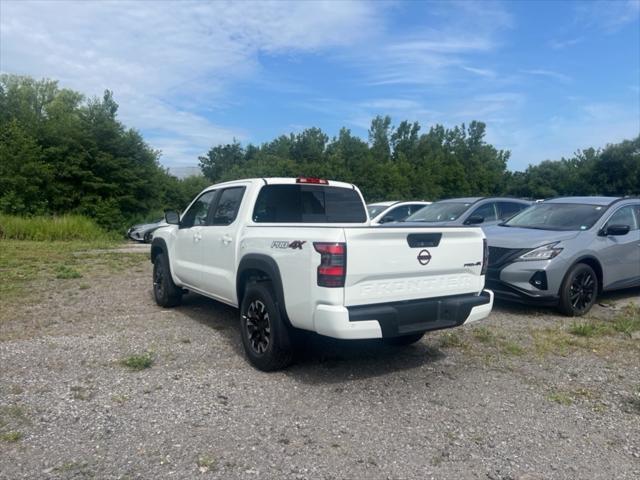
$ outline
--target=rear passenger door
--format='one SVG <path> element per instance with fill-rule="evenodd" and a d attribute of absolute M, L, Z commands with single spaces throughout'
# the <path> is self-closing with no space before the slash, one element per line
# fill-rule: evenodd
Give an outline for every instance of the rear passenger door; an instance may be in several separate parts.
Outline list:
<path fill-rule="evenodd" d="M 203 292 L 222 301 L 235 305 L 237 304 L 235 278 L 235 268 L 238 251 L 238 239 L 240 226 L 238 216 L 246 188 L 245 186 L 233 186 L 221 190 L 211 210 L 207 225 L 202 228 L 202 248 L 200 252 L 201 274 L 201 288 Z"/>

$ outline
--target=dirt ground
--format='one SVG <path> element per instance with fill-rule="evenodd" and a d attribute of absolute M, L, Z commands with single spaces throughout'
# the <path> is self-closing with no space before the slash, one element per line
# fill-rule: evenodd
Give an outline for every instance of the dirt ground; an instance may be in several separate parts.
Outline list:
<path fill-rule="evenodd" d="M 377 342 L 342 342 L 310 335 L 297 363 L 286 371 L 267 374 L 254 370 L 244 359 L 237 328 L 237 311 L 191 293 L 177 309 L 161 309 L 152 301 L 150 264 L 142 254 L 120 271 L 88 270 L 79 278 L 55 278 L 32 286 L 37 294 L 5 302 L 0 325 L 0 479 L 45 478 L 155 479 L 159 478 L 426 479 L 640 479 L 640 339 L 637 331 L 626 330 L 640 310 L 624 306 L 640 299 L 639 289 L 605 296 L 587 319 L 577 321 L 556 315 L 555 311 L 498 304 L 488 321 L 428 335 L 417 345 L 401 348 L 386 347 Z"/>

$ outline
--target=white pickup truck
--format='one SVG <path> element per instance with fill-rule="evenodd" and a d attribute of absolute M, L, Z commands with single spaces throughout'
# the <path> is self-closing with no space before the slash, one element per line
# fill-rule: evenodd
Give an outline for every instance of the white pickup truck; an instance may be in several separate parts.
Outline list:
<path fill-rule="evenodd" d="M 164 307 L 178 306 L 186 289 L 239 308 L 242 340 L 248 358 L 255 367 L 265 371 L 283 368 L 292 362 L 297 328 L 340 339 L 362 339 L 381 338 L 390 344 L 405 345 L 418 341 L 426 331 L 453 327 L 488 317 L 493 303 L 493 292 L 484 289 L 487 249 L 482 229 L 466 227 L 371 227 L 361 192 L 354 185 L 314 178 L 267 178 L 234 181 L 211 186 L 198 195 L 181 216 L 174 212 L 166 212 L 167 226 L 155 231 L 151 248 L 155 302 Z"/>

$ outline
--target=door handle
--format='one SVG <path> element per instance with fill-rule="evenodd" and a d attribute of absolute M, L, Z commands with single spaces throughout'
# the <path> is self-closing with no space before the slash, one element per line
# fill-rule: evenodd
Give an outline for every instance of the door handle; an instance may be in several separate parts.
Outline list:
<path fill-rule="evenodd" d="M 221 242 L 225 245 L 227 245 L 231 243 L 233 238 L 228 235 L 223 235 L 221 238 Z"/>

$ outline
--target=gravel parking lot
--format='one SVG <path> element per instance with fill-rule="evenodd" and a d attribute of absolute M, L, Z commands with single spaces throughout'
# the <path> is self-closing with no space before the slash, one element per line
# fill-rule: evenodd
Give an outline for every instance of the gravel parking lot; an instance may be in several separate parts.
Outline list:
<path fill-rule="evenodd" d="M 81 278 L 56 279 L 35 287 L 39 294 L 5 307 L 0 338 L 0 478 L 155 478 L 446 479 L 640 479 L 640 339 L 637 332 L 611 328 L 625 316 L 634 320 L 640 309 L 624 305 L 640 300 L 639 289 L 605 297 L 588 320 L 577 323 L 547 310 L 498 305 L 490 319 L 480 324 L 428 335 L 414 347 L 390 348 L 375 342 L 341 342 L 309 336 L 298 363 L 284 372 L 265 374 L 250 367 L 243 357 L 234 309 L 195 295 L 186 296 L 183 306 L 169 311 L 156 307 L 151 294 L 151 266 L 142 255 L 121 273 L 87 273 Z"/>

